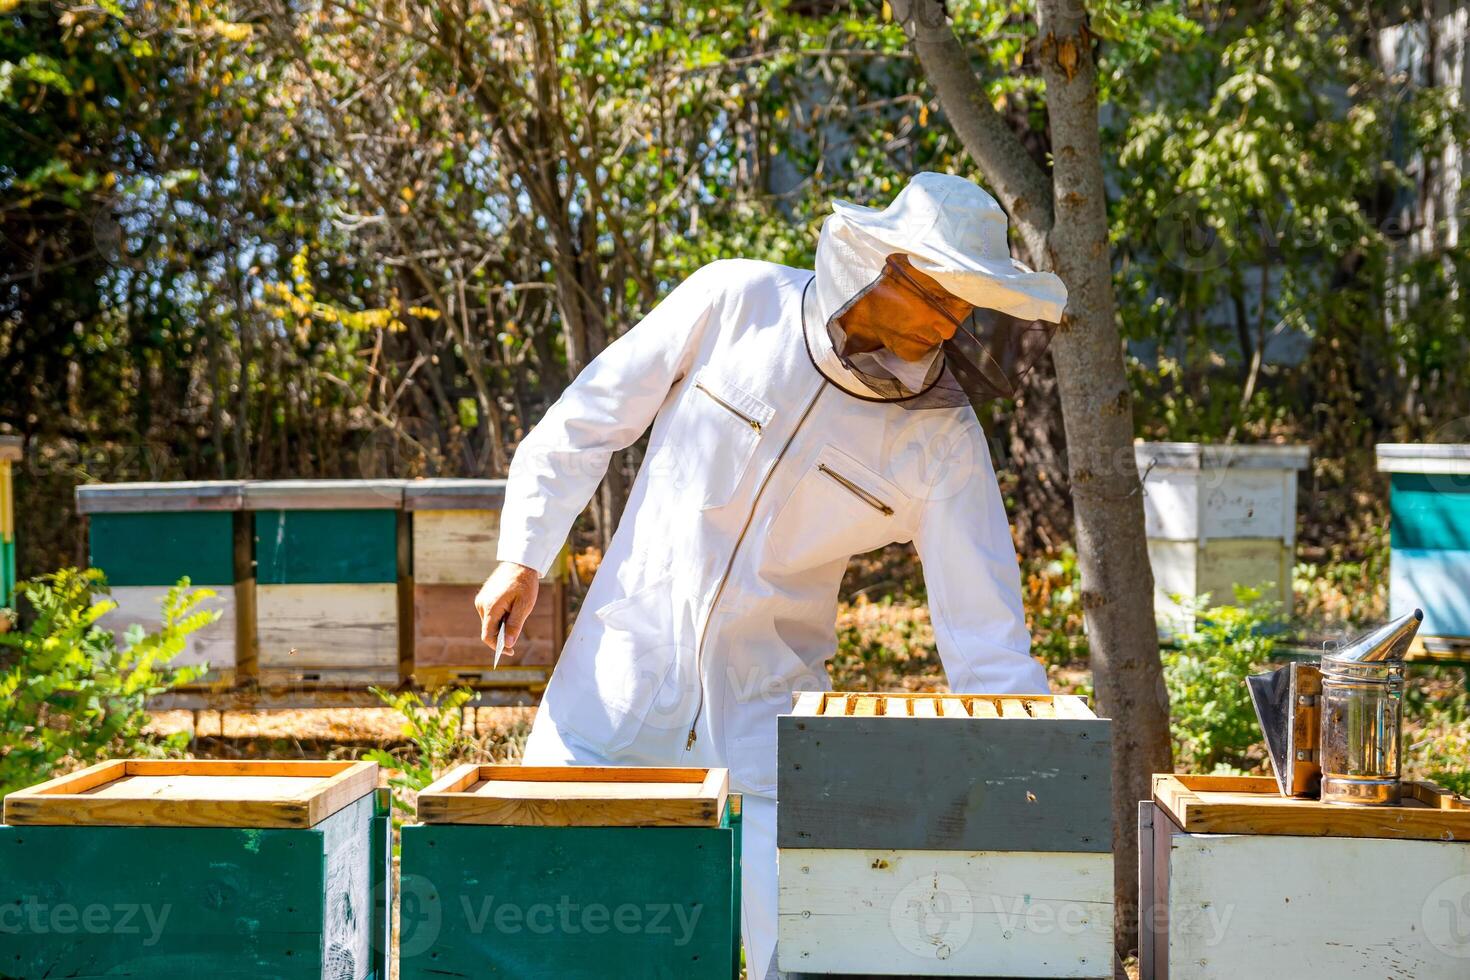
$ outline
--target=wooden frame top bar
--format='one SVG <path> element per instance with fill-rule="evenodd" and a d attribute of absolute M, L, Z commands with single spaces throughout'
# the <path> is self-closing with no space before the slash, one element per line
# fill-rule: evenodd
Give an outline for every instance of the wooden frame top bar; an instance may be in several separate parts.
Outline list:
<path fill-rule="evenodd" d="M 1084 698 L 1072 695 L 995 695 L 889 692 L 800 692 L 794 696 L 792 715 L 804 716 L 837 717 L 986 718 L 995 719 L 1096 719 Z"/>
<path fill-rule="evenodd" d="M 502 510 L 506 485 L 505 479 L 432 478 L 407 482 L 404 491 L 404 508 L 411 511 L 426 510 Z"/>
<path fill-rule="evenodd" d="M 75 488 L 75 500 L 78 514 L 111 513 L 146 513 L 192 511 L 236 511 L 243 506 L 243 483 L 239 481 L 178 481 L 174 482 L 138 482 L 80 485 Z"/>
<path fill-rule="evenodd" d="M 1470 801 L 1428 781 L 1404 782 L 1404 801 L 1398 806 L 1377 807 L 1328 804 L 1315 800 L 1282 797 L 1274 778 L 1257 776 L 1211 776 L 1180 774 L 1156 774 L 1153 778 L 1154 802 L 1168 812 L 1178 826 L 1189 833 L 1245 834 L 1470 841 Z"/>
<path fill-rule="evenodd" d="M 420 822 L 428 824 L 613 827 L 715 827 L 720 824 L 728 794 L 728 771 L 720 768 L 593 767 L 546 767 L 464 764 L 453 769 L 418 794 L 417 811 Z"/>
<path fill-rule="evenodd" d="M 406 479 L 366 479 L 362 480 L 303 480 L 249 481 L 244 484 L 244 509 L 249 511 L 268 510 L 297 510 L 402 509 Z"/>
<path fill-rule="evenodd" d="M 341 761 L 116 760 L 104 762 L 7 795 L 4 800 L 4 824 L 20 826 L 41 825 L 275 828 L 309 828 L 378 787 L 377 763 Z"/>

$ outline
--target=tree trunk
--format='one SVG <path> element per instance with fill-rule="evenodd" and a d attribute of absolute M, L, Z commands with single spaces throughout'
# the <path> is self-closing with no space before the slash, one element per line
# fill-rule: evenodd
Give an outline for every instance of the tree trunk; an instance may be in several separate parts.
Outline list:
<path fill-rule="evenodd" d="M 1091 36 L 1083 4 L 1061 0 L 1038 0 L 1038 31 L 1054 162 L 1050 181 L 996 113 L 937 0 L 901 0 L 893 5 L 948 118 L 1009 213 L 1030 253 L 1061 277 L 1069 289 L 1068 307 L 1052 349 L 1063 414 L 1084 611 L 1100 714 L 1113 719 L 1113 803 L 1117 950 L 1121 956 L 1137 946 L 1137 802 L 1151 795 L 1150 776 L 1171 769 L 1168 712 L 1153 611 L 1153 579 L 1146 546 L 1141 485 L 1133 454 L 1132 407 L 1116 320 Z"/>

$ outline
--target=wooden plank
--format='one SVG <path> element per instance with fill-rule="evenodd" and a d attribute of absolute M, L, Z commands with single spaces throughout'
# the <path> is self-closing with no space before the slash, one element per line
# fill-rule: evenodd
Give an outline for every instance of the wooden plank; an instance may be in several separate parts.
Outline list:
<path fill-rule="evenodd" d="M 1149 800 L 1139 801 L 1137 833 L 1139 864 L 1138 882 L 1139 894 L 1138 906 L 1139 912 L 1138 960 L 1139 980 L 1156 980 L 1155 960 L 1158 943 L 1158 917 L 1154 911 L 1156 904 L 1154 886 L 1154 815 L 1157 806 Z"/>
<path fill-rule="evenodd" d="M 367 480 L 307 480 L 247 481 L 243 488 L 243 508 L 252 511 L 288 510 L 402 510 L 406 481 L 395 479 L 371 479 Z"/>
<path fill-rule="evenodd" d="M 1390 563 L 1390 613 L 1394 616 L 1402 615 L 1417 607 L 1422 608 L 1425 616 L 1420 632 L 1427 637 L 1470 637 L 1470 550 L 1396 549 L 1392 551 Z"/>
<path fill-rule="evenodd" d="M 378 776 L 375 762 L 229 762 L 174 760 L 129 760 L 107 769 L 94 767 L 9 794 L 4 800 L 4 820 L 7 825 L 214 827 L 311 827 L 375 788 Z"/>
<path fill-rule="evenodd" d="M 873 717 L 882 714 L 880 698 L 874 696 L 856 696 L 851 714 L 855 717 Z"/>
<path fill-rule="evenodd" d="M 171 586 L 187 575 L 193 585 L 219 587 L 234 584 L 233 515 L 227 512 L 201 511 L 169 513 L 96 513 L 89 518 L 89 565 L 104 571 L 111 586 Z"/>
<path fill-rule="evenodd" d="M 1418 473 L 1396 473 L 1391 476 L 1390 508 L 1391 546 L 1393 550 L 1470 551 L 1470 480 L 1441 475 L 1434 476 Z"/>
<path fill-rule="evenodd" d="M 1470 846 L 1442 841 L 1357 839 L 1259 835 L 1199 835 L 1175 833 L 1168 840 L 1167 946 L 1160 944 L 1159 953 L 1167 952 L 1169 974 L 1198 980 L 1235 980 L 1242 977 L 1289 977 L 1316 980 L 1389 977 L 1441 978 L 1464 977 L 1470 957 L 1470 935 L 1464 928 L 1465 881 L 1470 878 Z"/>
<path fill-rule="evenodd" d="M 1200 527 L 1202 540 L 1228 538 L 1268 539 L 1291 544 L 1295 542 L 1296 515 L 1295 510 L 1296 471 L 1231 469 L 1204 472 L 1200 494 Z"/>
<path fill-rule="evenodd" d="M 258 651 L 262 682 L 275 671 L 316 671 L 328 669 L 377 669 L 396 679 L 398 672 L 397 600 L 395 584 L 310 584 L 302 585 L 261 585 L 257 587 Z"/>
<path fill-rule="evenodd" d="M 826 696 L 824 692 L 816 691 L 802 691 L 793 693 L 792 697 L 793 701 L 792 714 L 803 716 L 815 716 L 821 714 Z"/>
<path fill-rule="evenodd" d="M 432 919 L 408 915 L 400 927 L 400 980 L 444 980 L 451 977 L 503 980 L 537 977 L 595 980 L 603 978 L 666 978 L 670 980 L 730 980 L 739 953 L 738 838 L 732 827 L 553 827 L 406 825 L 402 832 L 403 907 L 432 908 Z M 570 915 L 571 928 L 558 924 L 562 914 Z"/>
<path fill-rule="evenodd" d="M 499 511 L 503 507 L 506 480 L 500 479 L 437 478 L 408 481 L 404 489 L 404 508 L 411 511 L 454 510 L 484 510 Z"/>
<path fill-rule="evenodd" d="M 363 510 L 267 510 L 254 513 L 257 580 L 262 585 L 297 584 L 380 584 L 397 582 L 397 512 L 385 509 Z"/>
<path fill-rule="evenodd" d="M 997 700 L 1000 713 L 1002 718 L 1027 718 L 1032 717 L 1025 707 L 1025 702 L 1018 698 L 1002 698 Z"/>
<path fill-rule="evenodd" d="M 314 832 L 320 835 L 324 869 L 323 895 L 321 899 L 323 922 L 319 943 L 321 961 L 324 965 L 323 978 L 356 977 L 373 980 L 373 922 L 375 865 L 381 858 L 371 847 L 375 805 L 373 792 L 355 798 L 316 824 Z M 391 852 L 386 856 L 391 870 Z"/>
<path fill-rule="evenodd" d="M 499 513 L 495 510 L 426 510 L 412 514 L 413 536 L 413 574 L 415 582 L 422 585 L 481 585 L 495 566 L 499 529 Z"/>
<path fill-rule="evenodd" d="M 1027 698 L 1025 701 L 1028 711 L 1032 717 L 1043 718 L 1056 718 L 1057 714 L 1054 703 L 1048 700 Z"/>
<path fill-rule="evenodd" d="M 964 700 L 958 697 L 944 697 L 939 700 L 940 715 L 947 718 L 962 717 L 969 717 L 970 714 L 966 707 Z"/>
<path fill-rule="evenodd" d="M 323 671 L 318 675 L 326 679 L 307 683 L 300 682 L 276 684 L 269 678 L 263 679 L 263 686 L 234 689 L 218 689 L 176 690 L 150 697 L 147 702 L 149 711 L 180 710 L 203 711 L 253 711 L 306 708 L 382 708 L 382 701 L 368 689 L 368 684 L 391 687 L 393 673 L 379 672 L 386 680 L 354 679 L 351 684 L 337 681 L 337 673 L 353 676 L 363 672 L 343 672 Z M 477 687 L 467 707 L 535 706 L 544 685 L 535 686 L 523 680 L 514 685 Z"/>
<path fill-rule="evenodd" d="M 911 704 L 912 713 L 914 717 L 933 718 L 938 716 L 938 709 L 935 699 L 930 697 L 912 699 Z"/>
<path fill-rule="evenodd" d="M 829 694 L 824 704 L 823 716 L 846 716 L 851 708 L 850 699 L 847 695 L 837 694 Z"/>
<path fill-rule="evenodd" d="M 194 612 L 217 612 L 221 618 L 185 637 L 183 651 L 168 663 L 173 667 L 209 665 L 214 670 L 233 670 L 236 665 L 235 650 L 238 630 L 235 590 L 227 585 L 218 590 L 215 596 L 202 600 Z M 162 602 L 170 588 L 166 586 L 123 586 L 112 588 L 110 597 L 117 606 L 99 619 L 99 624 L 113 631 L 120 647 L 126 647 L 124 635 L 133 625 L 140 625 L 147 633 L 157 633 L 162 627 Z"/>
<path fill-rule="evenodd" d="M 1281 797 L 1272 777 L 1217 777 L 1165 774 L 1154 776 L 1154 799 L 1184 830 L 1193 833 L 1247 834 L 1436 840 L 1470 842 L 1470 804 L 1459 798 L 1453 806 L 1425 805 L 1413 791 L 1405 802 L 1396 807 L 1360 807 L 1325 804 L 1318 800 Z"/>
<path fill-rule="evenodd" d="M 1210 593 L 1216 605 L 1235 604 L 1235 585 L 1260 589 L 1269 598 L 1274 598 L 1289 610 L 1291 599 L 1291 583 L 1292 549 L 1277 539 L 1249 538 L 1221 539 L 1206 541 L 1200 548 L 1198 559 L 1199 563 L 1196 585 L 1197 594 Z"/>
<path fill-rule="evenodd" d="M 1103 851 L 1111 849 L 1110 770 L 1110 723 L 1105 720 L 940 718 L 889 719 L 785 716 L 778 719 L 778 844 L 783 847 L 958 849 L 963 850 Z M 875 791 L 874 773 L 883 773 L 881 792 Z"/>
<path fill-rule="evenodd" d="M 728 792 L 728 773 L 724 770 L 629 767 L 556 767 L 478 766 L 471 772 L 459 767 L 418 795 L 417 811 L 420 822 L 492 825 L 604 827 L 719 826 Z"/>
<path fill-rule="evenodd" d="M 244 687 L 258 681 L 257 621 L 255 569 L 252 515 L 241 512 L 233 514 L 233 557 L 235 570 L 236 630 L 235 664 L 238 677 Z"/>
<path fill-rule="evenodd" d="M 495 652 L 482 641 L 479 617 L 473 604 L 479 585 L 426 585 L 416 583 L 414 587 L 413 629 L 415 669 L 439 666 L 489 670 Z M 539 599 L 527 621 L 512 653 L 502 660 L 502 671 L 523 670 L 528 667 L 546 667 L 554 664 L 559 647 L 557 594 L 547 589 L 544 599 Z"/>
<path fill-rule="evenodd" d="M 1055 717 L 1073 719 L 1091 719 L 1097 717 L 1089 706 L 1085 698 L 1073 695 L 1057 695 L 1051 699 Z"/>
<path fill-rule="evenodd" d="M 830 974 L 876 974 L 910 976 L 985 976 L 1112 977 L 1113 964 L 1113 860 L 1108 853 L 953 851 L 873 849 L 781 849 L 778 865 L 778 963 L 780 970 Z"/>
<path fill-rule="evenodd" d="M 216 511 L 238 511 L 243 505 L 243 484 L 239 481 L 172 481 L 168 482 L 143 482 L 78 485 L 74 491 L 77 513 L 84 515 L 107 513 L 150 513 Z"/>

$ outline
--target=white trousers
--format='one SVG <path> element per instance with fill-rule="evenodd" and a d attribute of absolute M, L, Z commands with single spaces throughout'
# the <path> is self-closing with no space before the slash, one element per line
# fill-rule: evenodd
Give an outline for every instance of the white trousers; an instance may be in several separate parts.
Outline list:
<path fill-rule="evenodd" d="M 748 979 L 753 980 L 775 980 L 778 976 L 775 963 L 777 882 L 776 803 L 774 799 L 745 795 L 742 799 L 741 826 L 741 925 Z M 548 715 L 539 711 L 525 747 L 523 762 L 528 765 L 554 766 L 559 765 L 615 765 L 598 753 L 582 744 L 572 735 L 558 730 Z"/>

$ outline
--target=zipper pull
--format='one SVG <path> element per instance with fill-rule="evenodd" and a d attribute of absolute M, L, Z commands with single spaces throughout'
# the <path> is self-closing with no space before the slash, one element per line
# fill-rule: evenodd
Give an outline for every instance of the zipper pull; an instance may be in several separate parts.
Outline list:
<path fill-rule="evenodd" d="M 691 751 L 696 742 L 697 738 L 697 732 L 695 727 L 691 727 L 687 737 L 685 751 Z"/>

